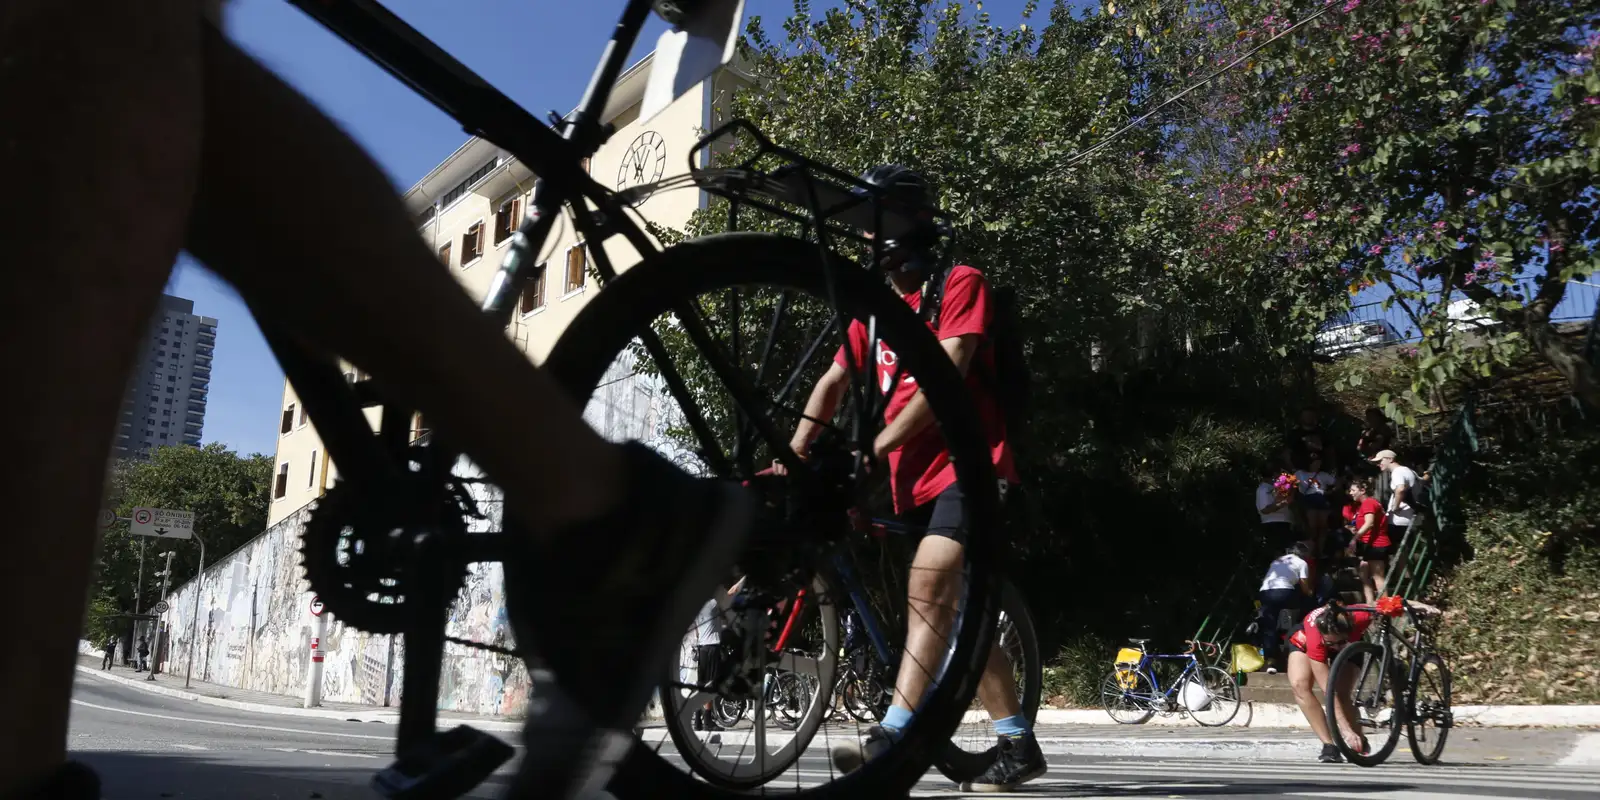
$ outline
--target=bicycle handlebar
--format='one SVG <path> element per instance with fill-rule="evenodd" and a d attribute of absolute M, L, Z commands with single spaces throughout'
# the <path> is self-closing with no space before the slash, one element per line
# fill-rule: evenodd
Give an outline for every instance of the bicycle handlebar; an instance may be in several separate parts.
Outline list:
<path fill-rule="evenodd" d="M 1214 656 L 1220 653 L 1220 646 L 1216 643 L 1191 639 L 1184 642 L 1188 647 L 1187 653 L 1192 654 L 1199 650 L 1205 652 L 1206 654 Z"/>

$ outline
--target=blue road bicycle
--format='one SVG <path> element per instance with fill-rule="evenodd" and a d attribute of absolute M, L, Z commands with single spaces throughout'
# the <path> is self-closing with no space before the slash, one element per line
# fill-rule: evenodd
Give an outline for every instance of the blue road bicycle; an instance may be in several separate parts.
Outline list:
<path fill-rule="evenodd" d="M 1148 639 L 1129 639 L 1131 646 L 1119 650 L 1113 671 L 1103 680 L 1101 693 L 1103 706 L 1112 719 L 1121 724 L 1142 724 L 1158 713 L 1183 713 L 1204 726 L 1224 726 L 1237 715 L 1240 705 L 1240 692 L 1235 678 L 1223 669 L 1202 662 L 1199 654 L 1204 654 L 1208 660 L 1215 660 L 1220 652 L 1219 645 L 1209 642 L 1187 640 L 1188 650 L 1181 654 L 1158 654 L 1147 651 Z M 1164 689 L 1160 677 L 1164 674 L 1170 676 Z"/>

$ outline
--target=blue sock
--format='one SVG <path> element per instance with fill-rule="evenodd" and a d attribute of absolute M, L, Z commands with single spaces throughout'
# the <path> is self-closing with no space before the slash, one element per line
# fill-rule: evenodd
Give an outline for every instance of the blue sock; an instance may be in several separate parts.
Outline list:
<path fill-rule="evenodd" d="M 898 705 L 891 705 L 887 710 L 884 717 L 880 723 L 880 727 L 884 728 L 893 737 L 897 737 L 911 722 L 913 718 L 913 712 Z"/>
<path fill-rule="evenodd" d="M 1029 724 L 1024 715 L 1014 715 L 1005 718 L 994 720 L 993 725 L 998 735 L 1015 738 L 1026 735 L 1029 731 Z"/>

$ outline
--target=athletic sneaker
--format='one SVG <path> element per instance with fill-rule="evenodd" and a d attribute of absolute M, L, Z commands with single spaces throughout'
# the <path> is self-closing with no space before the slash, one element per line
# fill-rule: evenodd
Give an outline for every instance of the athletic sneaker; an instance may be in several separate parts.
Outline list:
<path fill-rule="evenodd" d="M 506 601 L 517 645 L 531 644 L 538 659 L 551 667 L 563 689 L 601 729 L 631 731 L 707 597 L 726 579 L 753 523 L 755 506 L 746 490 L 728 483 L 694 478 L 640 443 L 624 443 L 623 503 L 613 515 L 559 535 L 547 548 L 526 540 L 525 550 L 504 563 Z"/>
<path fill-rule="evenodd" d="M 980 793 L 993 793 L 1008 792 L 1020 785 L 1044 775 L 1048 770 L 1047 762 L 1035 737 L 1031 733 L 1018 736 L 999 735 L 997 759 L 981 777 L 961 784 L 961 791 Z"/>
<path fill-rule="evenodd" d="M 1331 743 L 1323 744 L 1318 760 L 1320 763 L 1344 763 L 1344 758 L 1335 744 Z"/>
<path fill-rule="evenodd" d="M 831 750 L 831 757 L 834 767 L 842 773 L 848 774 L 858 769 L 866 762 L 881 755 L 889 750 L 893 743 L 889 730 L 881 726 L 870 726 L 866 735 L 860 740 L 850 741 L 837 745 Z"/>

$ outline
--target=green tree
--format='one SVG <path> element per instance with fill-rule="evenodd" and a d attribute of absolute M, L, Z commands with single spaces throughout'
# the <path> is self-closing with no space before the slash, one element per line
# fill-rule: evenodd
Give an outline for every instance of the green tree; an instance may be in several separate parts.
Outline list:
<path fill-rule="evenodd" d="M 273 462 L 272 456 L 260 454 L 241 456 L 217 442 L 199 448 L 175 446 L 156 449 L 148 461 L 123 460 L 115 465 L 109 482 L 107 504 L 119 517 L 128 518 L 136 506 L 193 511 L 196 515 L 195 531 L 205 539 L 208 556 L 213 559 L 230 552 L 265 530 L 267 520 Z M 145 555 L 143 590 L 138 607 L 145 611 L 159 598 L 161 581 L 151 574 L 163 566 L 158 553 L 168 549 L 175 553 L 170 586 L 174 587 L 193 577 L 199 564 L 199 547 L 191 541 L 162 542 L 131 534 L 127 523 L 117 522 L 102 537 L 92 595 L 91 625 L 95 624 L 96 610 L 100 614 L 133 612 L 141 547 Z"/>
<path fill-rule="evenodd" d="M 1597 173 L 1600 169 L 1600 78 L 1594 59 L 1600 40 L 1600 11 L 1594 4 L 1500 0 L 1407 0 L 1403 2 L 1248 0 L 1215 4 L 1228 12 L 1242 42 L 1258 41 L 1325 6 L 1326 14 L 1249 65 L 1259 84 L 1249 95 L 1245 123 L 1271 128 L 1255 155 L 1296 180 L 1265 180 L 1260 173 L 1241 172 L 1239 183 L 1258 194 L 1239 233 L 1256 241 L 1294 237 L 1325 243 L 1316 269 L 1358 291 L 1370 286 L 1386 287 L 1391 304 L 1404 310 L 1424 336 L 1413 363 L 1413 384 L 1404 397 L 1384 397 L 1391 415 L 1406 420 L 1445 388 L 1463 379 L 1485 377 L 1529 347 L 1565 377 L 1576 395 L 1600 409 L 1600 381 L 1594 366 L 1560 338 L 1549 320 L 1571 280 L 1596 272 Z"/>
<path fill-rule="evenodd" d="M 1242 257 L 1208 238 L 1217 228 L 1204 182 L 1235 167 L 1247 150 L 1220 128 L 1164 124 L 1136 127 L 1085 159 L 1076 158 L 1198 76 L 1229 37 L 1181 5 L 1087 14 L 1064 2 L 1051 8 L 1042 28 L 1028 14 L 1018 25 L 996 25 L 977 3 L 918 0 L 852 1 L 814 16 L 804 1 L 783 21 L 752 20 L 745 42 L 751 84 L 732 98 L 730 114 L 750 120 L 774 142 L 851 173 L 879 163 L 903 163 L 928 174 L 953 222 L 961 261 L 977 266 L 996 284 L 1017 287 L 1037 403 L 1025 472 L 1038 489 L 1044 513 L 1036 527 L 1018 533 L 1034 589 L 1044 614 L 1075 614 L 1124 581 L 1102 567 L 1127 555 L 1126 530 L 1147 531 L 1149 552 L 1191 546 L 1197 529 L 1211 537 L 1188 571 L 1149 590 L 1149 602 L 1179 619 L 1191 605 L 1166 601 L 1217 592 L 1218 572 L 1236 567 L 1234 549 L 1253 533 L 1247 495 L 1254 480 L 1251 463 L 1271 449 L 1280 401 L 1281 354 L 1308 337 L 1321 317 L 1281 313 L 1307 280 L 1301 272 L 1256 266 L 1279 256 L 1263 246 Z M 1180 121 L 1204 121 L 1223 113 L 1217 93 L 1193 96 L 1177 109 Z M 726 225 L 727 207 L 715 202 L 690 224 L 687 235 L 716 232 Z M 728 424 L 703 368 L 685 376 L 710 408 L 713 423 Z M 694 363 L 681 327 L 658 327 L 679 368 Z M 811 327 L 797 323 L 777 332 L 779 353 L 798 353 Z M 786 229 L 746 210 L 739 227 Z M 725 330 L 718 301 L 703 304 L 713 330 Z M 751 326 L 740 333 L 744 342 L 760 342 L 768 332 Z M 736 142 L 727 157 L 740 160 L 749 152 Z"/>

